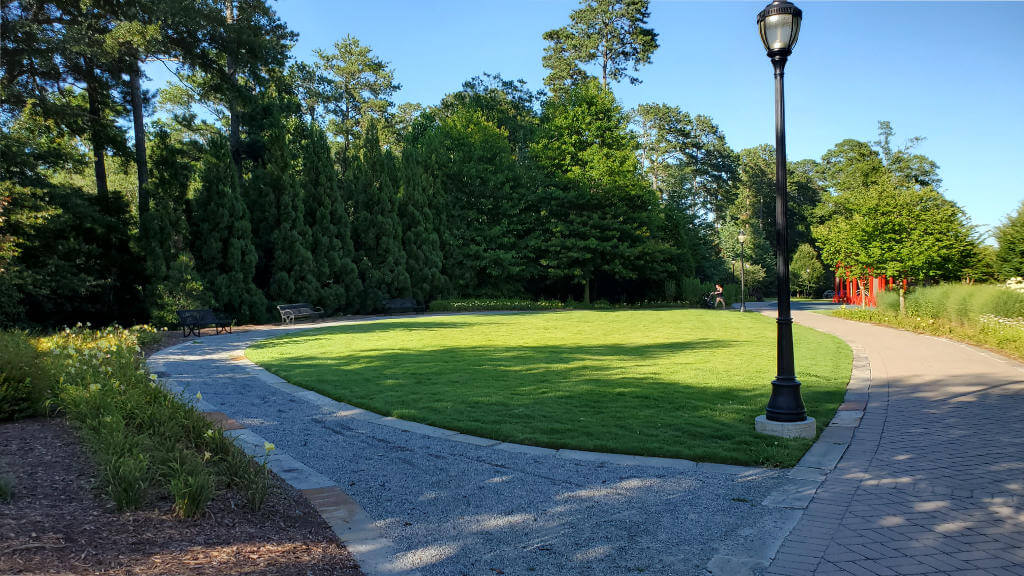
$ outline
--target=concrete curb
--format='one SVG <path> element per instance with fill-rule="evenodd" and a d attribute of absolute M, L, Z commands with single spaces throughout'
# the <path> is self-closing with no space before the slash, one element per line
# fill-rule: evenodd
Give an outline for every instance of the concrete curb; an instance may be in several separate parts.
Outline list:
<path fill-rule="evenodd" d="M 229 362 L 245 368 L 251 376 L 307 402 L 332 412 L 331 417 L 353 418 L 417 434 L 506 451 L 531 455 L 555 456 L 561 458 L 594 462 L 612 465 L 662 467 L 680 470 L 703 470 L 726 474 L 747 475 L 761 470 L 763 468 L 698 462 L 682 459 L 583 451 L 571 449 L 557 449 L 520 444 L 473 436 L 456 431 L 382 415 L 326 397 L 316 392 L 294 385 L 267 371 L 244 356 L 246 346 L 233 349 L 221 355 L 230 357 Z"/>
<path fill-rule="evenodd" d="M 339 541 L 344 544 L 367 576 L 419 576 L 419 571 L 404 569 L 395 565 L 394 560 L 396 555 L 393 543 L 385 537 L 364 509 L 335 483 L 282 451 L 275 450 L 267 459 L 268 467 L 287 484 L 303 493 L 335 534 Z M 210 420 L 222 426 L 227 436 L 246 453 L 258 459 L 266 456 L 265 443 L 266 439 L 217 411 L 206 400 L 185 397 L 183 388 L 171 379 L 163 379 L 159 382 L 171 392 L 194 406 Z M 159 366 L 159 359 L 150 363 L 151 369 Z M 165 350 L 169 351 L 184 345 L 179 345 Z"/>
<path fill-rule="evenodd" d="M 772 525 L 757 529 L 750 527 L 743 545 L 734 550 L 723 550 L 709 562 L 707 569 L 714 574 L 752 574 L 755 569 L 767 567 L 785 538 L 797 523 L 817 489 L 845 451 L 864 412 L 842 408 L 853 403 L 866 401 L 870 380 L 870 364 L 861 348 L 851 346 L 854 351 L 853 370 L 844 403 L 830 424 L 796 467 L 789 472 L 791 482 L 765 499 L 762 505 L 786 509 Z M 738 480 L 763 474 L 766 468 L 698 462 L 689 460 L 538 447 L 478 437 L 428 425 L 380 415 L 324 396 L 292 384 L 267 371 L 244 356 L 245 349 L 253 343 L 279 334 L 267 334 L 244 345 L 220 352 L 210 357 L 228 361 L 266 384 L 330 412 L 330 418 L 353 418 L 417 434 L 511 452 L 599 463 L 603 465 L 657 467 L 737 476 Z M 269 466 L 290 485 L 303 492 L 360 564 L 367 576 L 418 576 L 419 572 L 396 567 L 394 547 L 359 504 L 334 483 L 281 451 L 270 458 Z M 196 342 L 190 341 L 160 351 L 147 360 L 151 371 L 162 378 L 161 383 L 205 413 L 217 413 L 216 408 L 203 400 L 183 397 L 184 388 L 162 373 L 162 359 Z M 250 430 L 238 426 L 227 434 L 252 456 L 264 455 L 264 439 Z M 308 325 L 267 328 L 281 334 L 340 325 L 403 317 L 399 316 L 368 319 L 361 318 Z M 463 315 L 472 313 L 450 313 L 425 316 Z"/>
<path fill-rule="evenodd" d="M 832 420 L 797 465 L 787 473 L 790 481 L 766 497 L 761 505 L 784 509 L 780 519 L 770 526 L 749 527 L 744 531 L 742 544 L 724 547 L 707 565 L 707 571 L 717 576 L 747 576 L 769 567 L 783 542 L 797 524 L 816 493 L 829 474 L 837 465 L 851 443 L 854 433 L 864 415 L 871 386 L 871 370 L 870 361 L 863 347 L 850 344 L 853 355 L 853 365 L 844 400 Z"/>

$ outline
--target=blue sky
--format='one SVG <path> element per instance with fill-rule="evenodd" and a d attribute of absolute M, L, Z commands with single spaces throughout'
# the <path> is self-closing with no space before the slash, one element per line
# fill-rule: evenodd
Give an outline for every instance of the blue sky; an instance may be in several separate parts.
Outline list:
<path fill-rule="evenodd" d="M 786 69 L 787 141 L 789 159 L 816 158 L 843 138 L 876 139 L 878 119 L 893 122 L 897 144 L 914 135 L 927 138 L 917 149 L 939 163 L 945 195 L 964 207 L 974 223 L 985 229 L 998 223 L 1024 199 L 1024 187 L 1018 174 L 1024 162 L 1024 2 L 832 2 L 803 0 L 804 21 L 799 41 Z M 310 59 L 313 49 L 326 47 L 350 33 L 392 64 L 402 88 L 395 100 L 434 104 L 468 78 L 486 72 L 525 79 L 533 89 L 543 88 L 543 31 L 568 24 L 568 14 L 579 5 L 576 0 L 344 0 L 340 1 L 282 0 L 272 4 L 285 22 L 300 35 L 294 54 L 297 59 Z M 757 34 L 755 16 L 766 2 L 729 1 L 705 2 L 652 0 L 650 24 L 659 35 L 660 47 L 650 65 L 640 69 L 640 86 L 616 85 L 613 90 L 626 108 L 645 102 L 663 102 L 714 118 L 735 150 L 774 141 L 772 72 Z M 153 68 L 154 85 L 162 85 L 167 77 Z"/>

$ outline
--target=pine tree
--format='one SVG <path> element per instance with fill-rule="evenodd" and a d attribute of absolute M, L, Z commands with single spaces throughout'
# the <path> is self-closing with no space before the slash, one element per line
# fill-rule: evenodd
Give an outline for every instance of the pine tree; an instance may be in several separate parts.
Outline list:
<path fill-rule="evenodd" d="M 360 144 L 360 156 L 352 159 L 347 177 L 346 194 L 353 208 L 352 233 L 357 265 L 364 289 L 359 311 L 367 312 L 379 309 L 384 299 L 410 296 L 410 279 L 405 269 L 406 257 L 402 245 L 402 233 L 397 208 L 397 189 L 398 176 L 397 161 L 391 152 L 381 152 L 376 128 L 372 123 L 365 132 Z"/>
<path fill-rule="evenodd" d="M 256 260 L 249 220 L 249 214 L 239 192 L 237 177 L 232 165 L 228 143 L 223 137 L 215 137 L 201 168 L 201 186 L 194 204 L 196 225 L 193 246 L 197 266 L 206 289 L 212 298 L 215 306 L 242 322 L 258 321 L 264 319 L 266 312 L 266 299 L 253 282 Z"/>
<path fill-rule="evenodd" d="M 303 150 L 302 169 L 302 182 L 304 193 L 305 219 L 310 231 L 310 252 L 314 267 L 314 274 L 319 290 L 316 300 L 330 312 L 355 308 L 359 301 L 362 288 L 358 272 L 353 261 L 353 247 L 351 238 L 349 216 L 338 185 L 338 177 L 333 164 L 330 147 L 324 132 L 315 122 L 308 129 Z"/>
<path fill-rule="evenodd" d="M 441 273 L 442 265 L 442 252 L 434 218 L 430 206 L 430 201 L 434 196 L 434 182 L 425 169 L 422 156 L 414 146 L 403 149 L 402 162 L 402 184 L 398 207 L 403 233 L 403 245 L 406 255 L 406 269 L 409 275 L 412 295 L 417 301 L 426 303 L 441 294 L 444 287 L 444 279 Z"/>

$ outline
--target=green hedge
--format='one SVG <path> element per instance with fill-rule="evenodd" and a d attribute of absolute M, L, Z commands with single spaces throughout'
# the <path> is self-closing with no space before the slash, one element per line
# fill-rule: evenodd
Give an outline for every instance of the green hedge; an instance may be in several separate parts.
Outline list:
<path fill-rule="evenodd" d="M 534 300 L 510 298 L 474 298 L 435 300 L 429 304 L 429 310 L 433 312 L 511 311 L 537 311 L 571 309 L 608 309 L 631 308 L 702 307 L 705 295 L 715 290 L 715 283 L 703 282 L 696 279 L 686 278 L 679 283 L 679 301 L 645 301 L 628 304 L 612 304 L 605 300 L 598 300 L 589 305 L 573 301 L 563 302 L 556 300 Z M 725 300 L 729 306 L 740 301 L 740 287 L 736 284 L 723 284 Z"/>

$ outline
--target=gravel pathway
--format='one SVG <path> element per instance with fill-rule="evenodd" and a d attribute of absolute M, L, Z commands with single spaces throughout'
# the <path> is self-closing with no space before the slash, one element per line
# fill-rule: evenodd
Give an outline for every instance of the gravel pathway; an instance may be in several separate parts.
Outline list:
<path fill-rule="evenodd" d="M 759 533 L 788 530 L 800 515 L 791 509 L 760 504 L 793 482 L 784 471 L 714 465 L 666 466 L 626 465 L 567 458 L 551 451 L 517 452 L 429 436 L 383 424 L 312 402 L 270 382 L 239 358 L 243 349 L 259 340 L 284 333 L 289 329 L 275 328 L 230 335 L 208 336 L 154 355 L 150 367 L 190 397 L 201 391 L 204 402 L 272 442 L 283 452 L 335 482 L 362 507 L 395 548 L 391 571 L 414 570 L 424 576 L 516 574 L 559 575 L 704 575 L 709 561 L 720 549 L 746 549 Z"/>

